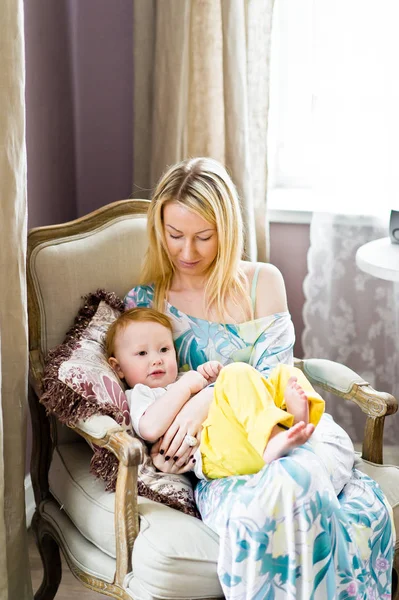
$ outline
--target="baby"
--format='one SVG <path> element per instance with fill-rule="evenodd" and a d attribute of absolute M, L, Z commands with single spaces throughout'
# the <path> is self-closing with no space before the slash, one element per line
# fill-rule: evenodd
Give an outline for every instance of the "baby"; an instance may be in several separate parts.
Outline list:
<path fill-rule="evenodd" d="M 109 327 L 106 340 L 106 349 L 109 363 L 119 377 L 125 380 L 133 427 L 138 436 L 153 444 L 165 434 L 184 405 L 195 394 L 214 383 L 213 397 L 207 418 L 197 439 L 189 434 L 184 438 L 189 446 L 195 446 L 200 441 L 199 451 L 189 457 L 198 478 L 212 479 L 233 475 L 249 474 L 259 471 L 264 465 L 287 454 L 292 449 L 305 443 L 311 436 L 324 411 L 324 402 L 312 388 L 299 370 L 282 364 L 271 371 L 268 380 L 252 367 L 244 363 L 233 363 L 224 367 L 217 361 L 209 361 L 192 370 L 179 374 L 173 339 L 172 325 L 167 316 L 150 308 L 135 308 L 125 312 Z M 303 385 L 298 384 L 298 379 L 303 379 Z M 305 393 L 304 386 L 312 393 Z"/>

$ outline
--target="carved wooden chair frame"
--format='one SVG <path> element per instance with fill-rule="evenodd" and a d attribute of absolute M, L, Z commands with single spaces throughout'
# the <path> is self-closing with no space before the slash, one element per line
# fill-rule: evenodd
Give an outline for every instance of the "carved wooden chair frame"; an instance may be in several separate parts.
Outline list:
<path fill-rule="evenodd" d="M 56 443 L 55 417 L 46 415 L 44 407 L 38 400 L 41 396 L 44 359 L 40 347 L 41 320 L 38 301 L 30 267 L 30 258 L 35 248 L 43 242 L 76 235 L 98 229 L 111 218 L 121 217 L 136 214 L 146 215 L 149 202 L 144 200 L 126 200 L 111 204 L 79 219 L 63 224 L 32 229 L 28 235 L 27 269 L 29 329 L 30 388 L 29 399 L 33 431 L 31 465 L 31 475 L 36 507 L 32 522 L 32 527 L 43 563 L 44 571 L 43 581 L 35 596 L 35 600 L 53 600 L 61 579 L 61 564 L 59 548 L 62 548 L 62 542 L 56 530 L 41 516 L 40 507 L 41 503 L 50 497 L 48 474 L 53 450 Z M 73 574 L 86 586 L 95 591 L 125 600 L 131 600 L 131 596 L 123 588 L 124 577 L 132 570 L 131 560 L 133 545 L 139 531 L 139 523 L 137 507 L 137 470 L 141 460 L 141 449 L 139 443 L 118 426 L 107 431 L 103 438 L 94 437 L 82 429 L 73 428 L 82 436 L 91 443 L 108 449 L 115 454 L 119 461 L 115 498 L 116 574 L 112 584 L 87 574 L 70 561 L 66 552 L 64 556 Z M 95 416 L 88 421 L 96 420 Z"/>

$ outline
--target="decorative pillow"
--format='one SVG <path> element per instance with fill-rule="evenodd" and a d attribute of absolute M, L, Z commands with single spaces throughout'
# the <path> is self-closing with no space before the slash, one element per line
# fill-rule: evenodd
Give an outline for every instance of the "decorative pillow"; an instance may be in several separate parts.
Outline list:
<path fill-rule="evenodd" d="M 44 370 L 42 402 L 48 413 L 52 413 L 64 424 L 74 426 L 81 419 L 85 419 L 95 414 L 109 415 L 113 418 L 133 436 L 129 408 L 123 385 L 108 363 L 106 357 L 104 343 L 107 328 L 123 311 L 123 302 L 113 293 L 98 290 L 84 298 L 84 305 L 80 310 L 71 329 L 67 332 L 65 342 L 48 353 Z M 161 473 L 155 468 L 149 455 L 148 449 L 144 441 L 138 438 L 143 445 L 144 462 L 138 468 L 138 494 L 178 509 L 193 516 L 200 517 L 196 507 L 191 483 L 186 476 Z M 106 490 L 115 490 L 118 467 L 118 461 L 114 454 L 106 449 L 95 446 L 93 458 L 91 462 L 91 472 L 106 482 Z"/>

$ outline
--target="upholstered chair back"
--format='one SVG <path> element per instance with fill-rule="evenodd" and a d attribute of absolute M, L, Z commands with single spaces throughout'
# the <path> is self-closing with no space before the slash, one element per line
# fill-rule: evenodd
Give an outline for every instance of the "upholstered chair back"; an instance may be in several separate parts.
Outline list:
<path fill-rule="evenodd" d="M 48 351 L 63 342 L 66 332 L 71 326 L 82 303 L 82 297 L 99 289 L 114 292 L 122 298 L 138 281 L 143 259 L 147 246 L 146 217 L 149 201 L 143 200 L 127 200 L 114 203 L 87 216 L 72 222 L 31 231 L 29 235 L 28 264 L 30 319 L 30 345 L 31 357 L 36 355 L 38 364 L 43 364 L 43 360 Z M 66 439 L 77 436 L 73 431 L 57 425 L 59 443 Z"/>

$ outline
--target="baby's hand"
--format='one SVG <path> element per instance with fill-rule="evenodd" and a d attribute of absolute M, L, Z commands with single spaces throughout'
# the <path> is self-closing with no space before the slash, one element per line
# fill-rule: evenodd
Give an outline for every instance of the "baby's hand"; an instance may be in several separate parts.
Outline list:
<path fill-rule="evenodd" d="M 197 367 L 197 371 L 207 380 L 208 384 L 215 382 L 223 366 L 219 361 L 209 361 Z"/>
<path fill-rule="evenodd" d="M 191 394 L 195 394 L 202 390 L 202 389 L 208 385 L 207 379 L 198 371 L 191 370 L 183 374 L 183 376 L 179 379 L 179 383 L 184 385 L 184 384 L 189 386 Z"/>

